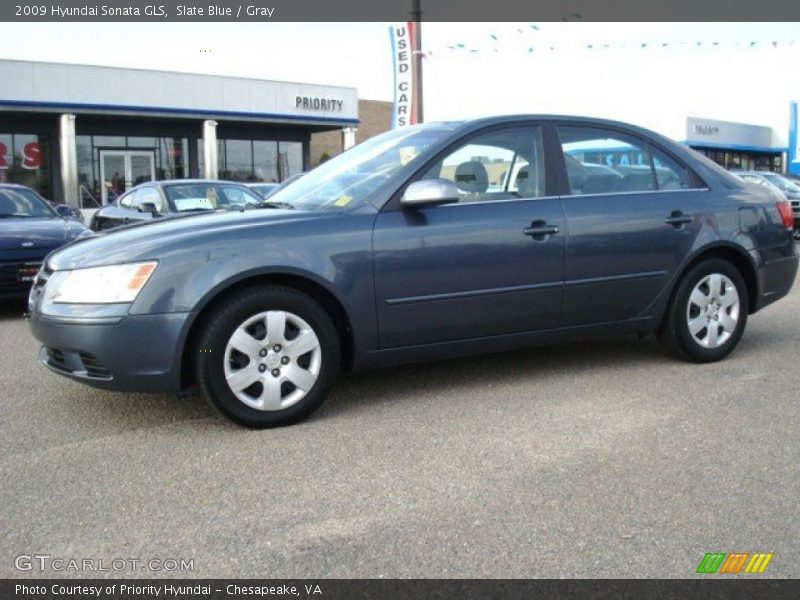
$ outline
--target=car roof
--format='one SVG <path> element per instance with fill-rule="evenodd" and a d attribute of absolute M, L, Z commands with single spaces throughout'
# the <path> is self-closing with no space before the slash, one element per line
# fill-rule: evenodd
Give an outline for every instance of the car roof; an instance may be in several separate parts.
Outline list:
<path fill-rule="evenodd" d="M 33 189 L 29 187 L 24 185 L 12 183 L 0 183 L 0 188 L 11 189 L 23 189 L 30 190 Z"/>
<path fill-rule="evenodd" d="M 454 126 L 460 128 L 469 128 L 527 120 L 559 121 L 572 123 L 576 125 L 601 126 L 639 132 L 647 136 L 665 137 L 655 132 L 631 123 L 596 117 L 556 114 L 513 114 L 500 116 L 482 117 L 470 120 L 454 121 L 443 121 L 434 123 L 443 126 Z"/>
<path fill-rule="evenodd" d="M 171 185 L 186 184 L 219 184 L 234 185 L 246 187 L 244 183 L 240 182 L 214 179 L 205 179 L 195 178 L 193 179 L 180 179 L 158 180 L 153 180 L 141 183 L 126 190 L 126 193 L 139 188 L 147 186 L 164 187 Z"/>

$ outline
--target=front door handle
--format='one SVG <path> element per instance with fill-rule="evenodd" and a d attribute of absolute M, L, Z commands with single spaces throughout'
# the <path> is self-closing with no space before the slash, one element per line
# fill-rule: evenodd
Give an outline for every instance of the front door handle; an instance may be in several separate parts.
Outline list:
<path fill-rule="evenodd" d="M 682 212 L 678 210 L 674 210 L 665 220 L 665 223 L 677 228 L 687 224 L 692 223 L 694 219 L 691 215 L 687 215 Z"/>
<path fill-rule="evenodd" d="M 541 240 L 546 239 L 551 235 L 558 234 L 560 230 L 558 226 L 548 224 L 542 220 L 537 220 L 532 222 L 530 227 L 523 229 L 523 233 L 528 236 L 530 236 L 534 239 Z"/>

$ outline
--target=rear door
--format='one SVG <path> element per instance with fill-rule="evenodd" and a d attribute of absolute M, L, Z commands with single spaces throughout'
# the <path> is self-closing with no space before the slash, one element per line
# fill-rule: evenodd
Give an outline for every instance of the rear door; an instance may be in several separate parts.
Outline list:
<path fill-rule="evenodd" d="M 460 201 L 451 204 L 411 208 L 391 205 L 377 216 L 374 232 L 374 260 L 377 310 L 381 348 L 394 348 L 556 328 L 561 306 L 564 266 L 564 219 L 560 201 L 555 194 L 555 178 L 546 178 L 543 127 L 537 124 L 521 124 L 473 134 L 444 152 L 442 156 L 424 168 L 417 179 L 442 178 L 455 182 L 461 194 Z"/>
<path fill-rule="evenodd" d="M 558 130 L 563 159 L 562 167 L 563 204 L 567 220 L 568 236 L 562 327 L 629 320 L 641 315 L 656 299 L 689 253 L 699 232 L 705 207 L 701 182 L 693 173 L 662 149 L 633 134 L 620 130 L 563 123 L 559 123 Z"/>

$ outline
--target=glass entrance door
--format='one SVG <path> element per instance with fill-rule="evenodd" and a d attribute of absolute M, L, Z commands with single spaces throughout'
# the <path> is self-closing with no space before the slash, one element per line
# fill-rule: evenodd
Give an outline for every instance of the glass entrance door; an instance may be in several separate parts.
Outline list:
<path fill-rule="evenodd" d="M 155 161 L 154 152 L 149 150 L 100 150 L 100 159 L 101 179 L 103 183 L 101 187 L 103 205 L 113 202 L 129 188 L 144 182 L 155 180 Z"/>

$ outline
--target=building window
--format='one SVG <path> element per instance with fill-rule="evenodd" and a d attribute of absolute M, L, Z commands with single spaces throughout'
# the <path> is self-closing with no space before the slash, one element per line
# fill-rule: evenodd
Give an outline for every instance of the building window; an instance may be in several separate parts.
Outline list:
<path fill-rule="evenodd" d="M 303 171 L 303 148 L 301 142 L 279 142 L 279 160 L 281 179 L 282 181 L 290 177 Z"/>
<path fill-rule="evenodd" d="M 83 208 L 95 208 L 101 205 L 104 199 L 108 201 L 121 194 L 130 186 L 142 181 L 152 180 L 183 179 L 189 177 L 188 150 L 188 138 L 161 136 L 157 137 L 137 136 L 78 135 L 76 138 L 79 194 Z M 130 182 L 125 180 L 126 151 L 131 154 Z M 106 158 L 106 164 L 100 164 L 103 151 L 114 153 L 114 158 Z M 112 168 L 112 161 L 119 163 Z M 104 174 L 106 181 L 100 181 Z"/>
<path fill-rule="evenodd" d="M 696 150 L 709 158 L 724 168 L 729 169 L 734 169 L 783 172 L 783 167 L 782 155 L 778 153 L 747 151 L 693 147 Z"/>
<path fill-rule="evenodd" d="M 218 178 L 225 180 L 249 182 L 280 182 L 303 171 L 303 142 L 230 139 L 219 139 L 218 144 Z M 198 139 L 199 173 L 204 173 L 203 151 L 203 139 Z"/>
<path fill-rule="evenodd" d="M 0 183 L 15 183 L 27 186 L 34 189 L 46 198 L 53 200 L 51 169 L 50 138 L 45 134 L 0 134 Z"/>
<path fill-rule="evenodd" d="M 249 140 L 239 140 L 229 139 L 224 141 L 224 160 L 219 161 L 221 162 L 219 172 L 221 179 L 233 181 L 255 181 L 253 162 L 253 155 L 252 142 Z"/>
<path fill-rule="evenodd" d="M 254 168 L 254 174 L 257 181 L 268 182 L 279 182 L 280 178 L 278 168 L 278 142 L 272 141 L 253 141 Z"/>

